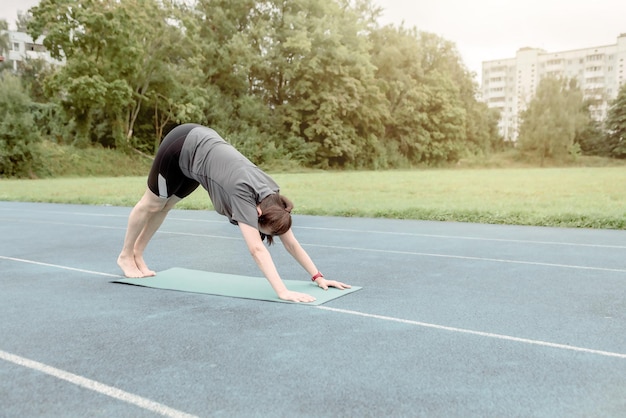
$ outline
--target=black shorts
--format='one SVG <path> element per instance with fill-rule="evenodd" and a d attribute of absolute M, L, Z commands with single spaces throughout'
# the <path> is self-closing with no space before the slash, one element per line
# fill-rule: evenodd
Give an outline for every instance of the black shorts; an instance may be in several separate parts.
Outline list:
<path fill-rule="evenodd" d="M 179 160 L 182 147 L 187 136 L 191 130 L 202 125 L 192 124 L 184 124 L 176 127 L 169 132 L 164 138 L 160 145 L 151 168 L 148 178 L 148 188 L 156 195 L 163 198 L 168 198 L 174 195 L 180 198 L 184 198 L 190 194 L 199 186 L 198 182 L 185 176 L 180 169 Z"/>

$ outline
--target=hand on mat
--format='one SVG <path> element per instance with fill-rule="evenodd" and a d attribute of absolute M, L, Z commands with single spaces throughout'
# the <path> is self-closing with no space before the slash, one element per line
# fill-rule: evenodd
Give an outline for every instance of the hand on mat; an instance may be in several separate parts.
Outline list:
<path fill-rule="evenodd" d="M 287 291 L 283 293 L 278 295 L 280 299 L 295 302 L 312 302 L 316 300 L 313 296 L 303 293 L 296 292 L 287 290 Z"/>
<path fill-rule="evenodd" d="M 327 291 L 329 287 L 334 287 L 341 290 L 345 289 L 349 289 L 352 287 L 351 286 L 344 283 L 332 280 L 327 280 L 322 277 L 318 278 L 315 282 L 318 286 L 319 287 Z"/>

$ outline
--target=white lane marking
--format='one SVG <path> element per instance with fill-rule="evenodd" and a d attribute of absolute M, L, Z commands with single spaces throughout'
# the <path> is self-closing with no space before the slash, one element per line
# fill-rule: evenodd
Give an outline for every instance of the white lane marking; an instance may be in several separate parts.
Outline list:
<path fill-rule="evenodd" d="M 482 261 L 515 264 L 531 265 L 562 268 L 599 271 L 615 272 L 626 273 L 626 269 L 607 268 L 601 267 L 583 266 L 562 264 L 526 261 L 478 257 L 428 253 L 392 250 L 387 250 L 351 247 L 335 246 L 316 244 L 303 244 L 303 246 L 327 248 L 354 251 L 374 252 L 383 253 L 420 256 L 427 257 L 434 257 L 467 260 Z"/>
<path fill-rule="evenodd" d="M 467 256 L 431 253 L 413 252 L 409 251 L 389 250 L 356 247 L 336 246 L 321 244 L 310 244 L 302 242 L 302 246 L 307 247 L 315 247 L 354 251 L 371 252 L 429 257 L 445 258 L 467 260 L 493 262 L 509 264 L 519 264 L 572 269 L 598 271 L 615 272 L 626 273 L 626 269 L 585 266 L 572 265 L 529 261 Z M 238 236 L 231 236 L 213 235 L 197 233 L 187 233 L 166 231 L 160 230 L 157 234 L 164 234 L 201 237 L 235 240 L 243 240 Z M 82 224 L 58 223 L 43 221 L 35 221 L 35 223 L 45 223 L 106 229 L 113 229 L 122 230 L 126 228 L 118 227 L 102 226 Z"/>
<path fill-rule="evenodd" d="M 92 224 L 71 223 L 65 222 L 58 222 L 46 220 L 45 221 L 41 220 L 29 220 L 19 219 L 17 220 L 4 218 L 0 218 L 0 220 L 10 222 L 15 222 L 37 224 L 58 225 L 65 226 L 88 227 L 92 228 L 107 229 L 125 230 L 127 227 L 117 226 L 94 225 Z"/>
<path fill-rule="evenodd" d="M 540 346 L 560 349 L 617 358 L 626 359 L 626 354 L 592 349 L 549 342 L 516 337 L 505 335 L 465 329 L 461 328 L 451 327 L 392 317 L 372 314 L 349 310 L 335 308 L 322 306 L 314 306 L 318 309 L 351 315 L 382 320 L 395 322 L 446 331 L 472 335 L 502 340 Z"/>
<path fill-rule="evenodd" d="M 626 354 L 615 353 L 572 346 L 515 337 L 498 334 L 489 333 L 439 325 L 409 320 L 354 311 L 328 307 L 320 306 L 314 306 L 319 309 L 342 313 L 403 323 L 442 330 L 444 330 L 505 340 L 570 350 L 626 359 Z M 19 259 L 8 257 L 0 256 L 0 258 L 5 259 L 43 265 L 77 271 L 113 277 L 122 277 L 115 275 L 104 273 L 78 269 L 62 266 Z"/>
<path fill-rule="evenodd" d="M 81 212 L 59 211 L 45 211 L 29 209 L 20 209 L 19 212 L 41 213 L 47 216 L 54 214 L 69 215 L 89 216 L 94 217 L 103 217 L 124 218 L 128 218 L 131 208 L 129 208 L 129 213 L 126 214 L 109 214 L 95 213 Z M 12 209 L 4 208 L 0 207 L 0 210 L 9 211 Z"/>
<path fill-rule="evenodd" d="M 36 261 L 17 258 L 4 256 L 0 255 L 0 259 L 3 259 L 11 261 L 15 261 L 24 263 L 44 266 L 49 267 L 53 267 L 73 271 L 109 277 L 114 277 L 118 278 L 123 276 L 94 271 L 76 268 L 60 265 L 41 262 Z"/>
<path fill-rule="evenodd" d="M 132 404 L 141 408 L 167 417 L 178 418 L 191 418 L 196 416 L 171 408 L 167 406 L 151 400 L 122 390 L 69 372 L 32 360 L 0 350 L 0 358 L 10 363 L 40 372 L 71 383 L 80 387 Z"/>
<path fill-rule="evenodd" d="M 375 234 L 389 235 L 422 237 L 433 238 L 467 240 L 503 242 L 529 244 L 551 245 L 574 246 L 598 248 L 605 248 L 626 249 L 626 246 L 622 245 L 594 244 L 550 241 L 523 240 L 500 238 L 477 237 L 465 236 L 430 234 L 403 232 L 380 231 L 372 230 L 361 230 L 336 228 L 308 227 L 299 226 L 293 228 L 328 231 Z"/>
<path fill-rule="evenodd" d="M 626 249 L 626 245 L 593 244 L 551 241 L 519 240 L 514 239 L 498 238 L 478 237 L 436 234 L 428 234 L 405 232 L 401 232 L 370 230 L 363 230 L 343 228 L 310 227 L 302 226 L 294 226 L 293 229 L 301 229 L 325 231 L 357 233 L 376 234 L 398 236 L 409 236 L 430 238 L 449 239 L 502 242 L 528 244 L 583 247 L 600 248 Z M 62 214 L 77 215 L 97 217 L 114 217 L 127 218 L 129 215 L 100 214 L 96 214 L 84 212 L 69 212 L 57 211 L 49 212 L 45 211 L 46 215 L 55 214 Z M 176 215 L 171 215 L 166 219 L 187 222 L 216 223 L 222 223 L 223 221 L 177 217 Z M 42 211 L 29 209 L 24 211 L 42 213 Z M 95 226 L 93 225 L 70 224 L 80 226 Z M 406 221 L 412 221 L 419 222 L 419 220 L 413 220 L 409 219 Z M 15 221 L 13 218 L 9 221 Z M 10 209 L 0 208 L 4 210 Z"/>
<path fill-rule="evenodd" d="M 69 223 L 63 222 L 41 221 L 27 221 L 19 220 L 18 222 L 38 223 L 43 224 L 57 225 L 79 227 L 86 227 L 100 229 L 118 230 L 125 231 L 127 227 L 115 226 L 95 225 L 91 224 Z M 235 240 L 243 240 L 243 238 L 235 236 L 231 237 L 227 236 L 193 233 L 177 232 L 173 232 L 161 230 L 157 231 L 158 234 L 165 234 L 186 236 L 190 236 L 210 238 L 228 239 Z M 3 220 L 7 219 L 0 219 Z"/>

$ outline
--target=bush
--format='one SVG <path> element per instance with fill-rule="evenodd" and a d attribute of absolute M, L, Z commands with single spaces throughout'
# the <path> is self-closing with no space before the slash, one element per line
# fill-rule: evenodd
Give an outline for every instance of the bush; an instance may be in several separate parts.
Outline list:
<path fill-rule="evenodd" d="M 152 160 L 137 154 L 125 154 L 124 152 L 96 145 L 85 148 L 80 148 L 70 145 L 60 145 L 48 140 L 44 140 L 37 145 L 41 156 L 41 164 L 37 164 L 33 170 L 37 177 L 42 178 L 71 177 L 92 177 L 147 176 L 151 166 Z"/>
<path fill-rule="evenodd" d="M 30 111 L 31 101 L 18 78 L 10 74 L 0 74 L 0 177 L 24 177 L 33 176 L 33 168 L 38 158 L 38 148 L 36 144 L 42 140 Z"/>

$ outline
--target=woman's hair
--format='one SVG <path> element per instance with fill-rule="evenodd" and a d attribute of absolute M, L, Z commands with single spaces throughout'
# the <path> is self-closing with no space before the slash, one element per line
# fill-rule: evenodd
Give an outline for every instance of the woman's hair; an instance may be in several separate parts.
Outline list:
<path fill-rule="evenodd" d="M 262 239 L 267 238 L 268 245 L 273 245 L 273 235 L 281 235 L 285 233 L 290 229 L 292 224 L 291 211 L 293 208 L 293 204 L 289 199 L 277 193 L 265 197 L 259 205 L 262 215 L 258 217 L 259 226 L 270 231 L 272 235 L 261 234 Z"/>

